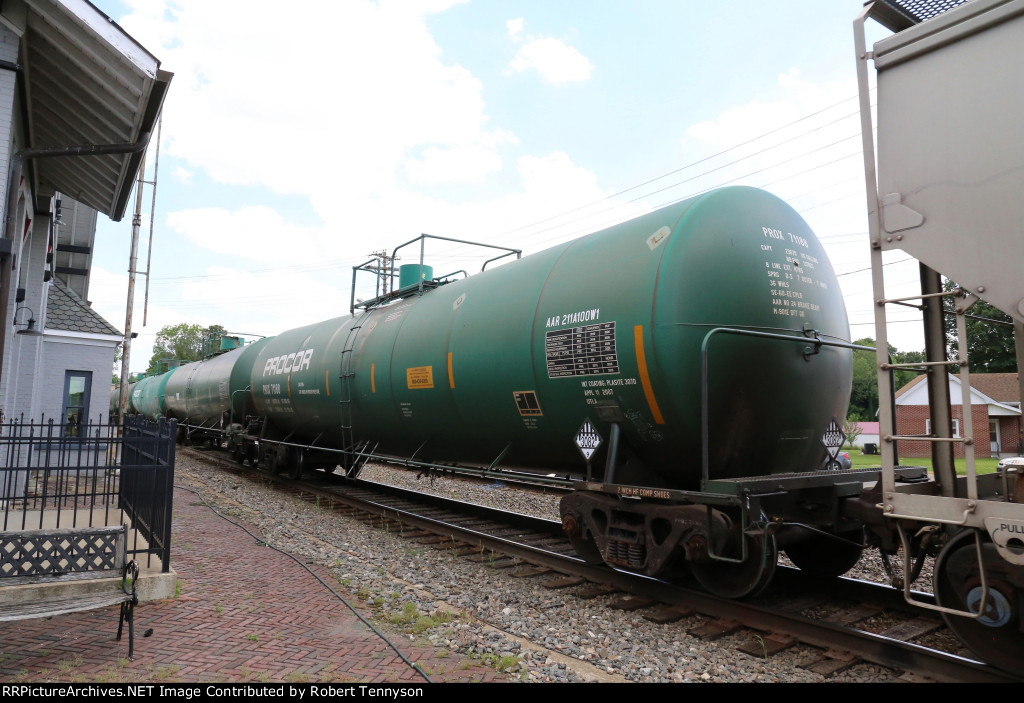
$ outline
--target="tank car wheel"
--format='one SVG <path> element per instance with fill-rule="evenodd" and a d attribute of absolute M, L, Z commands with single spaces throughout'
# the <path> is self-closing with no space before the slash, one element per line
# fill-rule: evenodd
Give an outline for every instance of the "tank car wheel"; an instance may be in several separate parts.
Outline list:
<path fill-rule="evenodd" d="M 295 449 L 289 451 L 287 455 L 287 475 L 289 479 L 296 481 L 300 480 L 303 474 L 305 467 L 305 450 L 301 449 Z"/>
<path fill-rule="evenodd" d="M 585 562 L 589 564 L 600 564 L 604 562 L 603 556 L 598 546 L 593 538 L 583 534 L 581 527 L 581 520 L 577 514 L 572 511 L 562 516 L 563 531 L 569 537 L 570 541 L 578 556 Z"/>
<path fill-rule="evenodd" d="M 777 565 L 778 551 L 774 535 L 760 535 L 756 537 L 747 537 L 748 559 L 741 563 L 722 561 L 689 562 L 690 569 L 702 587 L 713 594 L 727 599 L 738 599 L 756 595 L 767 587 L 774 575 Z M 733 531 L 722 550 L 727 557 L 738 558 L 740 554 L 739 535 Z"/>
<path fill-rule="evenodd" d="M 1020 567 L 1011 564 L 1000 557 L 995 546 L 984 536 L 981 547 L 981 559 L 985 572 L 988 589 L 984 613 L 979 619 L 943 613 L 943 617 L 950 628 L 963 643 L 980 658 L 996 667 L 1019 674 L 1024 664 L 1024 633 L 1022 629 L 1021 599 L 1024 593 L 1020 587 Z M 974 530 L 965 530 L 949 541 L 937 557 L 934 569 L 934 592 L 939 606 L 976 612 L 983 595 Z"/>
<path fill-rule="evenodd" d="M 843 575 L 856 565 L 862 556 L 863 548 L 849 543 L 849 541 L 863 543 L 863 529 L 855 532 L 837 536 L 848 541 L 842 541 L 822 535 L 814 535 L 803 541 L 787 545 L 784 550 L 787 557 L 802 571 L 821 578 L 835 578 Z"/>

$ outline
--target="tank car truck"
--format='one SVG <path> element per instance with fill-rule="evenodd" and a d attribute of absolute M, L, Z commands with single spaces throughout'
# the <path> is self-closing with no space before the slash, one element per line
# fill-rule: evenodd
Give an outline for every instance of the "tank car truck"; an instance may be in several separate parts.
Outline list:
<path fill-rule="evenodd" d="M 1024 257 L 1024 179 L 1024 98 L 1020 70 L 1024 57 L 1024 0 L 988 0 L 956 1 L 887 0 L 867 2 L 854 24 L 861 115 L 878 350 L 886 349 L 890 306 L 914 304 L 923 311 L 927 380 L 931 433 L 924 437 L 899 432 L 891 405 L 881 403 L 880 430 L 883 481 L 873 499 L 881 507 L 869 526 L 890 551 L 902 546 L 905 599 L 912 603 L 941 612 L 951 629 L 981 658 L 1008 671 L 1024 672 L 1024 484 L 1020 479 L 1020 462 L 1006 462 L 996 474 L 978 474 L 975 467 L 976 444 L 988 441 L 988 427 L 975 427 L 973 412 L 961 411 L 962 432 L 953 433 L 948 368 L 958 367 L 961 398 L 970 396 L 971 365 L 965 320 L 973 303 L 982 298 L 1014 319 L 1018 368 L 1024 367 L 1024 276 L 1020 275 Z M 909 299 L 887 295 L 882 254 L 896 250 L 910 254 L 920 262 L 922 295 Z M 914 485 L 902 484 L 895 478 L 899 440 L 923 440 L 931 443 L 934 480 Z M 934 554 L 934 606 L 916 601 L 910 587 L 916 569 L 910 560 Z M 889 359 L 878 353 L 880 397 L 891 392 Z M 868 49 L 865 26 L 872 20 L 892 33 Z M 877 123 L 872 120 L 868 75 L 873 64 L 877 85 Z M 955 326 L 959 349 L 955 359 L 947 359 L 945 329 Z M 965 458 L 966 474 L 959 477 L 954 469 L 954 454 Z M 944 320 L 941 298 L 950 297 L 955 314 Z M 944 291 L 939 274 L 959 286 L 952 292 Z"/>

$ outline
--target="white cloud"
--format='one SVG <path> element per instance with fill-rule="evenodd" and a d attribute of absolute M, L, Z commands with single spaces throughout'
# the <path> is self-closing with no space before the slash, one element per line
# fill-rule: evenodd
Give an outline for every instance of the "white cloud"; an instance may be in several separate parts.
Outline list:
<path fill-rule="evenodd" d="M 854 79 L 839 82 L 813 83 L 803 79 L 795 68 L 778 76 L 776 97 L 770 101 L 755 100 L 726 109 L 714 119 L 690 126 L 681 144 L 687 161 L 695 165 L 673 177 L 694 192 L 717 185 L 742 184 L 765 188 L 785 200 L 801 214 L 825 246 L 846 298 L 853 339 L 874 335 L 873 316 L 862 151 L 856 83 Z M 887 291 L 896 295 L 912 295 L 919 283 L 916 271 L 903 265 L 887 268 Z M 891 341 L 901 350 L 921 349 L 919 326 L 899 323 L 890 327 Z"/>
<path fill-rule="evenodd" d="M 302 264 L 319 259 L 322 251 L 319 243 L 323 235 L 322 229 L 292 225 L 273 209 L 261 205 L 245 207 L 233 212 L 219 208 L 201 208 L 177 211 L 168 215 L 167 224 L 176 232 L 198 246 L 217 254 L 235 255 L 242 254 L 252 259 L 274 263 L 279 265 Z"/>
<path fill-rule="evenodd" d="M 447 149 L 432 147 L 424 150 L 421 159 L 414 159 L 405 162 L 405 168 L 412 183 L 427 185 L 455 182 L 478 182 L 483 180 L 487 175 L 501 170 L 501 158 L 494 150 L 474 145 L 470 145 Z"/>
<path fill-rule="evenodd" d="M 860 130 L 856 100 L 857 88 L 854 80 L 820 84 L 806 82 L 793 70 L 779 76 L 777 96 L 770 102 L 756 100 L 726 109 L 715 119 L 696 124 L 688 128 L 682 145 L 688 161 L 698 162 L 690 172 L 695 191 L 705 185 L 738 182 L 769 188 L 799 208 L 837 197 L 826 190 L 832 185 L 847 193 L 858 191 L 857 177 L 862 173 Z M 702 159 L 693 158 L 701 154 L 709 154 Z"/>
<path fill-rule="evenodd" d="M 180 306 L 186 309 L 203 310 L 207 316 L 216 316 L 231 332 L 264 335 L 272 335 L 284 330 L 333 318 L 348 312 L 347 281 L 340 284 L 336 281 L 325 283 L 306 273 L 294 273 L 289 276 L 282 276 L 279 271 L 247 271 L 221 266 L 206 267 L 206 278 L 181 282 L 179 293 Z"/>
<path fill-rule="evenodd" d="M 243 13 L 232 3 L 210 3 L 203 0 L 178 0 L 171 2 L 138 2 L 132 14 L 121 20 L 126 29 L 151 50 L 175 76 L 166 102 L 164 126 L 168 155 L 182 160 L 190 169 L 204 169 L 215 183 L 265 187 L 279 194 L 306 194 L 312 189 L 370 194 L 391 188 L 404 160 L 415 150 L 430 145 L 485 147 L 489 135 L 480 81 L 462 67 L 444 62 L 425 22 L 426 15 L 448 8 L 452 2 L 394 2 L 298 0 L 283 14 L 277 5 L 250 3 Z M 303 41 L 286 44 L 281 41 L 287 35 L 302 36 Z"/>
<path fill-rule="evenodd" d="M 582 191 L 597 192 L 596 177 L 586 170 L 573 164 L 570 157 L 565 152 L 554 152 L 543 157 L 525 156 L 519 159 L 518 166 L 527 190 L 542 193 L 551 193 L 561 201 L 567 196 L 560 185 L 571 182 L 576 189 Z"/>
<path fill-rule="evenodd" d="M 515 134 L 490 121 L 480 79 L 460 65 L 445 61 L 427 26 L 427 15 L 450 7 L 450 1 L 297 0 L 286 14 L 270 3 L 251 2 L 242 13 L 236 5 L 195 0 L 133 0 L 133 12 L 119 22 L 175 75 L 165 106 L 164 151 L 176 181 L 209 183 L 193 207 L 176 207 L 162 219 L 173 234 L 167 248 L 189 243 L 206 251 L 202 258 L 220 264 L 194 280 L 154 280 L 153 296 L 164 308 L 152 308 L 151 329 L 183 321 L 223 325 L 232 331 L 270 334 L 347 312 L 351 266 L 367 259 L 370 251 L 408 240 L 422 232 L 536 251 L 627 215 L 603 213 L 587 218 L 583 212 L 526 229 L 521 228 L 605 196 L 594 175 L 563 153 L 534 155 L 521 148 Z M 589 60 L 557 40 L 531 39 L 522 46 L 531 66 L 552 82 L 590 74 Z M 266 191 L 309 201 L 301 223 L 259 200 Z M 259 205 L 223 206 L 212 199 L 220 184 L 232 185 L 229 198 Z M 435 271 L 474 267 L 441 255 Z M 512 21 L 508 31 L 521 33 L 523 23 Z M 283 42 L 285 36 L 302 36 L 302 42 Z M 127 283 L 121 279 L 120 301 Z"/>
<path fill-rule="evenodd" d="M 128 31 L 151 50 L 175 76 L 165 107 L 165 153 L 182 164 L 178 173 L 202 171 L 214 183 L 253 187 L 307 198 L 322 227 L 289 227 L 286 218 L 266 210 L 191 209 L 170 214 L 166 221 L 189 241 L 212 251 L 290 263 L 303 257 L 358 258 L 367 235 L 385 241 L 434 227 L 436 231 L 479 230 L 480 209 L 500 208 L 506 197 L 457 206 L 416 193 L 416 188 L 476 184 L 501 176 L 503 193 L 518 193 L 522 202 L 515 219 L 546 216 L 556 200 L 563 209 L 578 177 L 589 181 L 585 189 L 593 189 L 593 177 L 579 170 L 538 190 L 537 180 L 524 181 L 504 164 L 503 150 L 518 143 L 515 135 L 489 121 L 480 80 L 463 67 L 444 61 L 426 23 L 427 14 L 449 7 L 450 2 L 393 2 L 300 0 L 285 14 L 250 6 L 242 13 L 233 5 L 194 0 L 136 1 L 132 14 L 120 20 Z M 557 40 L 531 39 L 522 47 L 532 67 L 555 82 L 589 74 L 590 62 Z M 289 32 L 303 36 L 303 42 L 289 44 L 287 56 L 273 50 Z M 284 251 L 274 251 L 280 240 L 291 243 Z"/>
<path fill-rule="evenodd" d="M 509 35 L 514 39 L 518 38 L 518 36 L 522 34 L 524 27 L 524 18 L 517 18 L 506 21 L 506 25 Z"/>
<path fill-rule="evenodd" d="M 554 38 L 547 37 L 528 40 L 522 45 L 510 65 L 514 71 L 521 73 L 532 69 L 538 71 L 542 78 L 548 82 L 557 85 L 589 79 L 594 68 L 590 61 L 578 50 Z"/>
<path fill-rule="evenodd" d="M 129 361 L 131 371 L 141 371 L 146 368 L 153 353 L 152 347 L 157 333 L 162 327 L 182 323 L 208 325 L 222 323 L 209 317 L 210 306 L 206 305 L 196 310 L 183 309 L 178 306 L 179 298 L 175 296 L 164 296 L 152 289 L 148 309 L 144 309 L 145 291 L 142 279 L 137 279 L 136 284 L 132 331 L 139 335 L 132 342 Z M 125 326 L 125 303 L 127 296 L 128 278 L 126 274 L 115 273 L 94 265 L 91 270 L 89 294 L 94 310 L 119 330 L 123 330 Z M 172 302 L 160 304 L 156 301 L 161 299 Z"/>
<path fill-rule="evenodd" d="M 501 171 L 503 163 L 499 151 L 500 147 L 507 144 L 518 144 L 518 140 L 512 133 L 502 130 L 496 130 L 480 138 L 479 143 L 442 147 L 432 146 L 423 150 L 419 158 L 412 158 L 404 162 L 406 174 L 414 185 L 435 185 L 449 183 L 478 183 L 483 181 L 490 175 Z"/>

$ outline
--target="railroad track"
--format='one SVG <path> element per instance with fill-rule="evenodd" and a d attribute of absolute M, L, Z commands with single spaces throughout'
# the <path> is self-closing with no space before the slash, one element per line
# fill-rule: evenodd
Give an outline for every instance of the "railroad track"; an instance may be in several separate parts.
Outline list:
<path fill-rule="evenodd" d="M 515 576 L 540 578 L 548 588 L 576 588 L 577 598 L 612 595 L 611 607 L 638 611 L 645 619 L 667 624 L 697 613 L 704 622 L 687 633 L 708 641 L 739 632 L 749 632 L 749 641 L 739 649 L 751 655 L 768 657 L 798 643 L 819 649 L 821 656 L 804 667 L 827 678 L 864 660 L 898 671 L 911 681 L 918 677 L 944 682 L 1024 682 L 959 652 L 954 636 L 943 637 L 944 623 L 937 616 L 906 606 L 899 591 L 874 583 L 843 578 L 823 584 L 796 570 L 780 566 L 772 587 L 761 597 L 747 601 L 724 600 L 707 594 L 688 584 L 665 582 L 583 562 L 575 553 L 558 522 L 375 483 L 348 480 L 320 473 L 301 483 L 245 468 L 218 454 L 186 448 L 189 454 L 256 481 L 272 480 L 301 499 L 409 539 L 480 563 L 483 568 L 510 569 Z M 929 598 L 928 594 L 915 594 L 921 601 Z M 945 648 L 931 643 L 945 641 Z"/>

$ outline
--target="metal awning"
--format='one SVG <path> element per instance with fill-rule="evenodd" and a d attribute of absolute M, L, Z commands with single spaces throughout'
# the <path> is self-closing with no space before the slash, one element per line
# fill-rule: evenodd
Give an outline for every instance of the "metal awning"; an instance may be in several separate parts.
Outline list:
<path fill-rule="evenodd" d="M 969 0 L 873 0 L 873 6 L 872 15 L 874 19 L 893 32 L 898 32 L 944 13 L 963 4 Z"/>
<path fill-rule="evenodd" d="M 119 221 L 123 216 L 147 144 L 152 133 L 173 74 L 160 70 L 158 60 L 87 0 L 9 0 L 3 3 L 3 19 L 8 26 L 23 33 L 20 53 L 23 118 L 27 124 L 26 141 L 21 151 L 38 196 L 46 197 L 57 190 Z"/>

